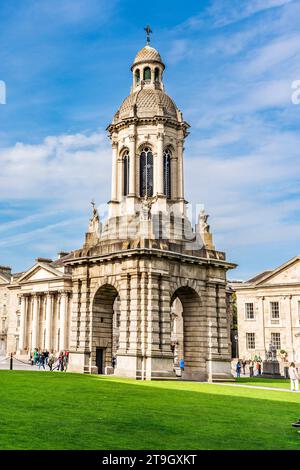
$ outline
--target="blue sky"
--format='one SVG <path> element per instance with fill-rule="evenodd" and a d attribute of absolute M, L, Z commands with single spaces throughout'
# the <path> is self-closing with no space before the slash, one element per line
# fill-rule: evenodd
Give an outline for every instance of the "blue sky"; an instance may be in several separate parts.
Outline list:
<path fill-rule="evenodd" d="M 99 205 L 109 200 L 111 152 L 105 128 L 129 91 L 131 83 L 130 65 L 136 53 L 145 43 L 144 26 L 149 23 L 153 30 L 152 45 L 159 50 L 167 66 L 165 73 L 166 90 L 175 101 L 192 127 L 185 148 L 186 198 L 194 204 L 203 203 L 211 216 L 210 222 L 217 248 L 226 251 L 228 259 L 239 264 L 239 268 L 228 277 L 245 279 L 260 271 L 277 266 L 299 253 L 300 227 L 300 107 L 291 102 L 293 80 L 300 80 L 300 0 L 254 0 L 164 1 L 44 0 L 0 0 L 0 78 L 7 84 L 7 105 L 0 105 L 0 264 L 10 264 L 14 271 L 24 270 L 31 266 L 37 256 L 55 257 L 58 251 L 73 249 L 82 245 L 90 213 L 90 201 L 93 197 Z"/>

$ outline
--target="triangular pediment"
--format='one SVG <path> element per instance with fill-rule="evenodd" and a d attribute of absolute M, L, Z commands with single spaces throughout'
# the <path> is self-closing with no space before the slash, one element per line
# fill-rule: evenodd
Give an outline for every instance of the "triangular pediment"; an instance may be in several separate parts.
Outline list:
<path fill-rule="evenodd" d="M 31 282 L 38 281 L 49 280 L 63 277 L 63 274 L 59 271 L 51 266 L 50 266 L 45 263 L 36 263 L 38 264 L 34 265 L 31 269 L 24 273 L 22 277 L 18 280 L 20 284 L 21 283 Z"/>
<path fill-rule="evenodd" d="M 263 285 L 289 284 L 300 283 L 300 257 L 296 257 L 282 265 L 278 268 L 270 272 L 259 281 L 256 285 L 262 286 Z"/>
<path fill-rule="evenodd" d="M 7 278 L 9 277 L 7 277 L 1 273 L 0 274 L 0 285 L 9 284 L 10 282 L 11 281 Z"/>

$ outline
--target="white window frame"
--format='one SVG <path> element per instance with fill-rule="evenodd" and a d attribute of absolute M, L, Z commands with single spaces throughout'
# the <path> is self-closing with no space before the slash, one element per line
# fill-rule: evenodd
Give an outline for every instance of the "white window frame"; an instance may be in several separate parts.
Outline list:
<path fill-rule="evenodd" d="M 280 317 L 280 302 L 278 301 L 270 301 L 270 317 L 271 321 L 278 321 L 279 323 Z M 272 306 L 274 304 L 278 304 L 278 317 L 274 317 L 273 315 L 273 311 Z"/>
<path fill-rule="evenodd" d="M 271 342 L 276 348 L 276 350 L 280 350 L 282 349 L 281 336 L 280 332 L 271 332 Z M 273 340 L 273 335 L 279 335 L 279 340 L 280 344 L 278 348 L 276 343 L 275 345 L 275 342 Z"/>
<path fill-rule="evenodd" d="M 256 348 L 256 342 L 255 333 L 253 332 L 247 332 L 246 335 L 246 349 L 249 350 L 255 350 Z M 254 343 L 254 347 L 249 347 L 249 342 L 248 340 L 249 336 L 247 335 L 253 335 L 253 339 L 252 340 Z"/>
<path fill-rule="evenodd" d="M 245 320 L 255 320 L 254 303 L 255 302 L 245 302 Z M 252 305 L 252 312 L 253 316 L 252 318 L 248 317 L 247 307 L 248 305 Z"/>

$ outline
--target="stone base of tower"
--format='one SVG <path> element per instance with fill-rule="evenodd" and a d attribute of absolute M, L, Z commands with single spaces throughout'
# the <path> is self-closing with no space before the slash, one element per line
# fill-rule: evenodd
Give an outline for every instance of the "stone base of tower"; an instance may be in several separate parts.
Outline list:
<path fill-rule="evenodd" d="M 175 376 L 173 361 L 171 356 L 162 358 L 162 357 L 149 356 L 149 357 L 142 356 L 118 355 L 117 360 L 117 366 L 113 375 L 141 380 L 150 380 L 162 378 L 170 378 Z"/>
<path fill-rule="evenodd" d="M 233 376 L 231 372 L 231 362 L 230 358 L 226 359 L 219 358 L 217 359 L 211 359 L 207 360 L 207 377 L 208 381 L 221 381 L 230 380 L 234 377 Z"/>
<path fill-rule="evenodd" d="M 88 352 L 78 351 L 70 351 L 69 356 L 69 361 L 68 370 L 69 372 L 82 373 L 98 373 L 96 366 L 94 371 L 91 371 L 90 365 L 90 361 L 89 359 L 90 355 Z"/>

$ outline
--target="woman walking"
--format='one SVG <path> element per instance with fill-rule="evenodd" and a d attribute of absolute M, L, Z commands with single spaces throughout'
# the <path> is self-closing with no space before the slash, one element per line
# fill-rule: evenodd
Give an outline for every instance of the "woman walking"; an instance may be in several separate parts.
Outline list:
<path fill-rule="evenodd" d="M 295 391 L 298 392 L 299 390 L 299 378 L 297 370 L 293 361 L 290 365 L 289 370 L 290 381 L 291 387 L 291 391 Z"/>

